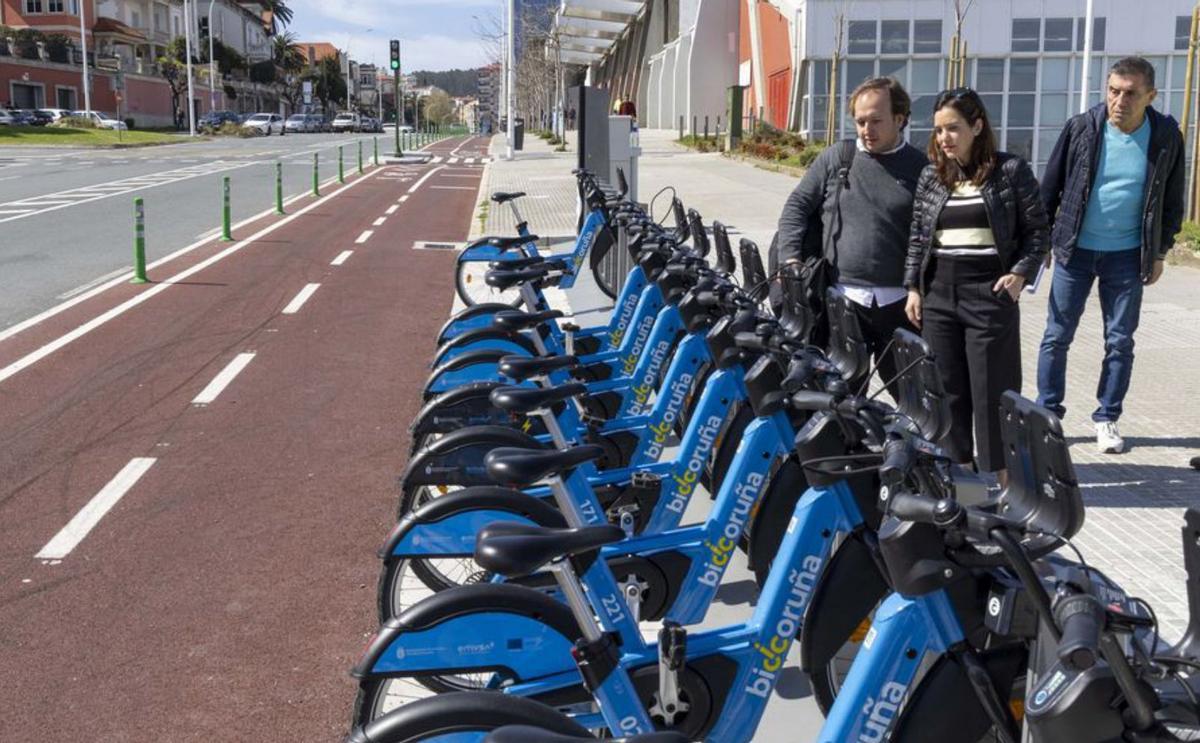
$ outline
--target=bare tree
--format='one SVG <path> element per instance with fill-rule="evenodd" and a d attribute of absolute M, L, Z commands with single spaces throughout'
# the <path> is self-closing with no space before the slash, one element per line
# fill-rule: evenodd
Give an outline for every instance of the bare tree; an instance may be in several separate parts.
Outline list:
<path fill-rule="evenodd" d="M 842 50 L 845 42 L 847 12 L 849 4 L 848 0 L 837 5 L 834 19 L 835 25 L 833 50 L 831 60 L 829 87 L 829 101 L 826 124 L 826 141 L 831 143 L 835 140 L 837 133 L 837 125 L 840 108 L 838 84 Z"/>
<path fill-rule="evenodd" d="M 947 88 L 954 88 L 964 85 L 966 76 L 965 69 L 967 44 L 962 32 L 965 18 L 975 0 L 953 0 L 953 10 L 955 18 L 955 32 L 951 40 L 949 62 L 947 68 Z"/>

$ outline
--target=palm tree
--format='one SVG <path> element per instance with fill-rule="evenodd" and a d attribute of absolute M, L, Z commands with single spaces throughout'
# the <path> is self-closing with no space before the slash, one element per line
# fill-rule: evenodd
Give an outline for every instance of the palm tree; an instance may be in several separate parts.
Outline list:
<path fill-rule="evenodd" d="M 272 13 L 272 25 L 271 32 L 276 33 L 280 27 L 284 27 L 288 26 L 293 18 L 293 11 L 287 5 L 285 0 L 261 0 L 261 4 Z"/>
<path fill-rule="evenodd" d="M 302 50 L 297 44 L 298 37 L 293 32 L 286 32 L 273 37 L 272 57 L 274 62 L 286 72 L 293 73 L 302 71 L 306 65 L 307 61 Z"/>

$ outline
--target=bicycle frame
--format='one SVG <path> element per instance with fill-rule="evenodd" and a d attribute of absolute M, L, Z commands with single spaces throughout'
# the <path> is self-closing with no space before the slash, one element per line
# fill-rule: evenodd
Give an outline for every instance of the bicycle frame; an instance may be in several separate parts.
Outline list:
<path fill-rule="evenodd" d="M 929 654 L 940 655 L 964 639 L 963 629 L 947 593 L 942 589 L 921 596 L 909 597 L 896 593 L 889 595 L 879 607 L 842 688 L 835 700 L 818 739 L 822 743 L 873 743 L 884 740 L 896 719 L 902 701 L 908 693 L 921 665 Z"/>

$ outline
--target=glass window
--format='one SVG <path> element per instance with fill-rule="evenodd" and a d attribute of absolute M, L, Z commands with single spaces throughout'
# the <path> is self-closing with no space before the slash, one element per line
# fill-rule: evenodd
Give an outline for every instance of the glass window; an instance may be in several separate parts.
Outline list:
<path fill-rule="evenodd" d="M 1001 59 L 979 59 L 976 63 L 976 89 L 980 91 L 1004 91 L 1004 67 L 1005 61 Z"/>
<path fill-rule="evenodd" d="M 1043 128 L 1039 130 L 1038 139 L 1038 157 L 1039 161 L 1044 162 L 1048 161 L 1059 136 L 1061 131 L 1061 127 L 1056 128 Z"/>
<path fill-rule="evenodd" d="M 1191 20 L 1191 15 L 1186 16 L 1176 16 L 1175 25 L 1175 32 L 1174 49 L 1179 50 L 1187 50 L 1190 36 Z"/>
<path fill-rule="evenodd" d="M 1102 57 L 1097 56 L 1093 56 L 1089 66 L 1089 92 L 1100 91 L 1103 83 L 1107 76 L 1107 68 Z"/>
<path fill-rule="evenodd" d="M 908 20 L 883 20 L 881 24 L 881 54 L 908 54 L 910 49 L 910 25 Z"/>
<path fill-rule="evenodd" d="M 1009 129 L 1007 132 L 1007 142 L 1005 148 L 1007 152 L 1023 158 L 1028 161 L 1032 160 L 1033 138 L 1033 131 L 1028 129 L 1024 130 L 1019 130 Z"/>
<path fill-rule="evenodd" d="M 914 24 L 914 34 L 913 53 L 942 53 L 942 20 L 916 20 Z"/>
<path fill-rule="evenodd" d="M 1018 18 L 1012 20 L 1012 52 L 1039 52 L 1039 42 L 1041 19 L 1037 18 Z"/>
<path fill-rule="evenodd" d="M 814 60 L 812 64 L 812 91 L 814 95 L 826 95 L 829 91 L 830 67 L 830 60 Z"/>
<path fill-rule="evenodd" d="M 906 84 L 908 63 L 906 59 L 880 59 L 878 75 L 882 77 L 892 77 L 901 82 L 901 84 Z"/>
<path fill-rule="evenodd" d="M 1008 98 L 1008 112 L 1007 127 L 1031 127 L 1034 123 L 1034 108 L 1035 96 L 1031 94 L 1010 94 Z"/>
<path fill-rule="evenodd" d="M 877 50 L 877 24 L 875 20 L 869 21 L 849 21 L 848 26 L 848 54 L 875 54 Z"/>
<path fill-rule="evenodd" d="M 43 11 L 42 0 L 26 0 L 25 5 L 25 13 L 40 13 Z M 1190 16 L 1189 21 L 1190 23 Z"/>
<path fill-rule="evenodd" d="M 1159 56 L 1150 56 L 1145 58 L 1151 64 L 1155 71 L 1155 86 L 1160 87 L 1165 86 L 1167 79 L 1167 58 Z"/>
<path fill-rule="evenodd" d="M 1041 78 L 1043 91 L 1065 91 L 1069 90 L 1070 74 L 1070 60 L 1063 58 L 1047 58 L 1042 60 L 1042 67 Z"/>
<path fill-rule="evenodd" d="M 1176 90 L 1181 90 L 1185 88 L 1187 61 L 1186 56 L 1180 55 L 1171 57 L 1171 75 L 1170 88 Z M 1160 80 L 1158 82 L 1160 86 L 1165 86 L 1166 81 Z"/>
<path fill-rule="evenodd" d="M 826 134 L 827 119 L 829 100 L 829 96 L 817 96 L 813 98 L 813 104 L 812 133 L 814 137 L 823 140 Z"/>
<path fill-rule="evenodd" d="M 989 119 L 993 127 L 998 129 L 1002 120 L 1004 95 L 1000 94 L 985 94 L 980 96 L 982 102 L 987 112 Z"/>
<path fill-rule="evenodd" d="M 1103 51 L 1105 47 L 1106 19 L 1103 17 L 1094 17 L 1092 31 L 1093 35 L 1092 44 L 1093 51 Z M 1085 18 L 1077 18 L 1075 25 L 1075 51 L 1083 51 L 1085 43 Z"/>
<path fill-rule="evenodd" d="M 1037 59 L 1012 59 L 1010 63 L 1009 78 L 1009 90 L 1016 91 L 1036 91 Z"/>
<path fill-rule="evenodd" d="M 910 89 L 913 94 L 930 93 L 938 93 L 942 88 L 941 81 L 940 60 L 913 60 L 912 65 L 912 79 Z"/>
<path fill-rule="evenodd" d="M 935 94 L 913 97 L 910 126 L 921 128 L 931 128 L 933 125 L 933 111 L 937 96 Z"/>
<path fill-rule="evenodd" d="M 1043 50 L 1048 52 L 1053 51 L 1071 51 L 1072 47 L 1074 22 L 1072 18 L 1045 18 Z"/>
<path fill-rule="evenodd" d="M 1068 94 L 1059 94 L 1042 94 L 1040 102 L 1039 125 L 1055 127 L 1060 126 L 1066 121 L 1069 102 Z"/>
<path fill-rule="evenodd" d="M 847 94 L 861 83 L 868 79 L 875 77 L 875 60 L 854 60 L 847 62 L 846 68 L 847 72 L 845 93 Z"/>

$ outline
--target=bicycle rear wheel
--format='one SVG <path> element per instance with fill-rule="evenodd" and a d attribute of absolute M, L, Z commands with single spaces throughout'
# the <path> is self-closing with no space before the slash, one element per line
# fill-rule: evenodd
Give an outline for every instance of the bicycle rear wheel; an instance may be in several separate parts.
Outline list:
<path fill-rule="evenodd" d="M 356 720 L 356 729 L 347 740 L 353 743 L 404 743 L 482 740 L 488 732 L 507 725 L 528 725 L 561 734 L 586 738 L 591 736 L 587 730 L 552 708 L 529 699 L 490 692 L 462 692 L 416 700 L 375 721 L 360 725 Z"/>
<path fill-rule="evenodd" d="M 490 261 L 473 261 L 457 261 L 455 269 L 455 282 L 458 295 L 467 306 L 491 302 L 508 304 L 514 307 L 520 306 L 523 301 L 517 288 L 500 291 L 488 285 L 485 279 Z"/>

